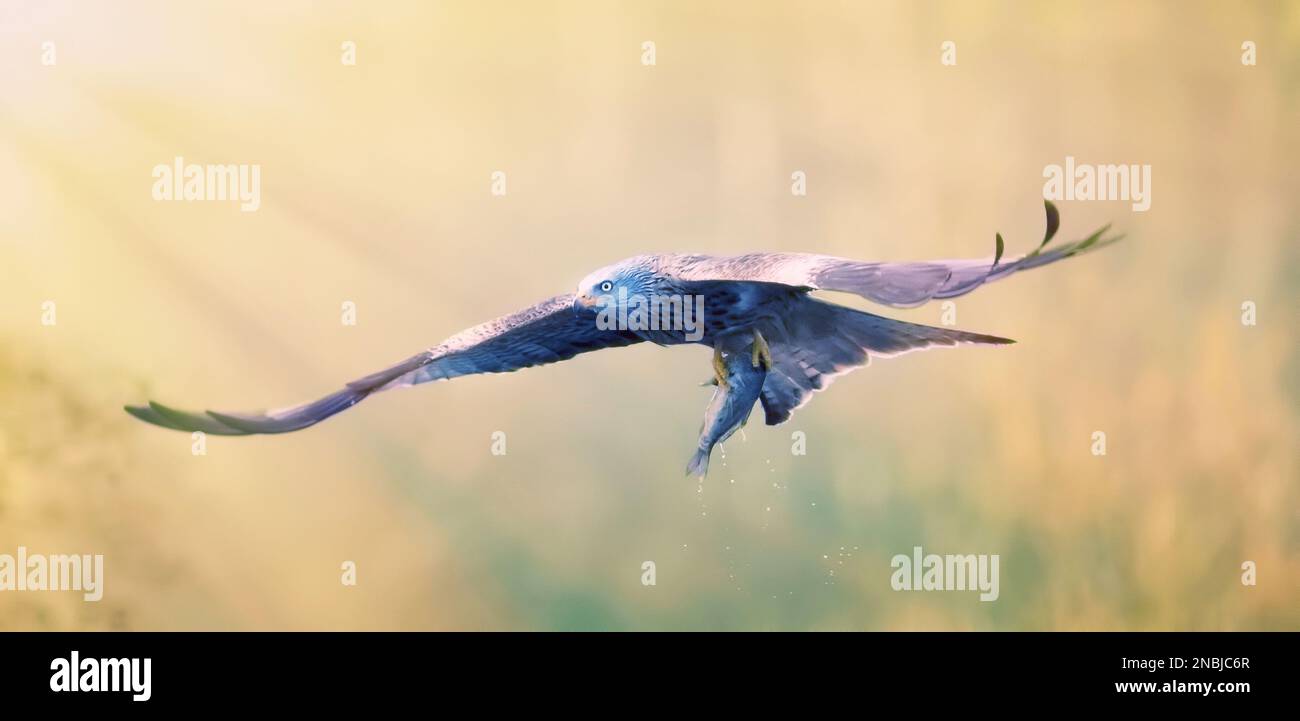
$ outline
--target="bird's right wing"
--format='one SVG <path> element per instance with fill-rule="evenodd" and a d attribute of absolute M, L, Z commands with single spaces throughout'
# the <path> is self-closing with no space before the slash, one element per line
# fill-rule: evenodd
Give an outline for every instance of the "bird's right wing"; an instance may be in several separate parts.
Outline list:
<path fill-rule="evenodd" d="M 641 339 L 627 331 L 605 330 L 598 328 L 596 312 L 587 309 L 573 310 L 573 294 L 557 296 L 514 314 L 470 328 L 425 351 L 391 367 L 347 384 L 343 389 L 318 400 L 290 408 L 262 413 L 242 414 L 213 412 L 195 413 L 176 410 L 152 401 L 142 406 L 125 406 L 126 412 L 149 423 L 171 429 L 220 435 L 238 435 L 280 433 L 303 429 L 352 406 L 376 391 L 478 373 L 499 373 L 566 360 L 584 352 L 633 344 Z"/>
<path fill-rule="evenodd" d="M 984 284 L 1019 271 L 1037 267 L 1119 241 L 1122 236 L 1104 237 L 1110 226 L 1104 227 L 1085 239 L 1046 249 L 1059 227 L 1059 212 L 1049 200 L 1045 205 L 1047 227 L 1043 241 L 1032 253 L 1002 262 L 1003 243 L 1000 234 L 996 238 L 995 256 L 991 259 L 900 262 L 879 262 L 861 261 L 826 255 L 802 253 L 756 253 L 727 257 L 698 255 L 674 257 L 662 271 L 682 281 L 749 281 L 775 283 L 812 290 L 851 292 L 877 303 L 894 307 L 914 307 L 935 299 L 951 298 L 968 293 Z"/>

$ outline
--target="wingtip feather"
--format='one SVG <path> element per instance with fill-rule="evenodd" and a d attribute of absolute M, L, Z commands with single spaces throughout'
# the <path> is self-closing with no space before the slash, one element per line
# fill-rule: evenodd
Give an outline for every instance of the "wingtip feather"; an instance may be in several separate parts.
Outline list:
<path fill-rule="evenodd" d="M 279 429 L 275 427 L 273 419 L 261 419 L 249 416 L 239 416 L 210 410 L 206 410 L 205 414 L 221 424 L 248 434 L 256 434 L 282 432 L 286 430 L 296 430 L 296 428 Z"/>
<path fill-rule="evenodd" d="M 1040 248 L 1046 245 L 1056 234 L 1060 226 L 1060 215 L 1058 210 L 1052 201 L 1044 199 L 1046 222 L 1046 226 L 1044 238 L 1040 244 Z"/>
<path fill-rule="evenodd" d="M 170 429 L 189 432 L 202 432 L 213 435 L 245 435 L 246 432 L 223 425 L 214 419 L 171 408 L 155 401 L 150 400 L 147 406 L 124 406 L 125 410 L 134 417 L 151 424 Z"/>

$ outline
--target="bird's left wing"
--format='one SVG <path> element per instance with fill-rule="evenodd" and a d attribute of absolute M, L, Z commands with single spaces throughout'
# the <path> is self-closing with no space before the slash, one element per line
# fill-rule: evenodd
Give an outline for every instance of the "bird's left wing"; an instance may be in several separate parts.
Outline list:
<path fill-rule="evenodd" d="M 343 389 L 318 400 L 290 408 L 253 414 L 179 411 L 151 401 L 145 406 L 125 406 L 126 411 L 139 419 L 165 428 L 218 435 L 240 435 L 290 432 L 305 428 L 352 406 L 373 393 L 385 389 L 480 373 L 499 373 L 566 360 L 584 352 L 633 344 L 641 340 L 630 332 L 598 329 L 596 312 L 587 309 L 573 310 L 573 294 L 556 296 L 524 310 L 463 331 L 440 344 L 391 367 L 347 384 Z"/>
<path fill-rule="evenodd" d="M 1059 227 L 1059 212 L 1049 200 L 1045 204 L 1047 227 L 1043 241 L 1034 252 L 1002 262 L 1003 243 L 1000 234 L 996 238 L 995 257 L 982 260 L 946 260 L 907 262 L 870 262 L 809 253 L 757 253 L 728 257 L 697 255 L 673 256 L 660 271 L 681 281 L 749 281 L 775 283 L 812 290 L 840 291 L 854 293 L 880 304 L 896 307 L 914 307 L 935 299 L 950 298 L 968 293 L 982 285 L 1019 271 L 1037 267 L 1118 241 L 1121 237 L 1105 237 L 1108 225 L 1085 239 L 1046 249 Z"/>

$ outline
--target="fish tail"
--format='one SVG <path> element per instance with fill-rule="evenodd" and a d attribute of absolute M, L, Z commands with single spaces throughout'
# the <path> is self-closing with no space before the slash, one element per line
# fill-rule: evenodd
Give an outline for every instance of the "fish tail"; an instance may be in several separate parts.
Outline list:
<path fill-rule="evenodd" d="M 689 461 L 686 468 L 686 472 L 688 476 L 695 476 L 701 478 L 705 477 L 707 474 L 711 452 L 711 448 L 707 449 L 699 448 Z"/>

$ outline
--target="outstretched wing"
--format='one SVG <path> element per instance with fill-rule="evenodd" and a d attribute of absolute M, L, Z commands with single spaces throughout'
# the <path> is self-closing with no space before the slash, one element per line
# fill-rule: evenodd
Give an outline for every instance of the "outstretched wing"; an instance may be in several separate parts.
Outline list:
<path fill-rule="evenodd" d="M 1086 239 L 1044 250 L 1059 226 L 1059 214 L 1052 202 L 1046 201 L 1047 229 L 1043 241 L 1035 251 L 1014 260 L 1000 262 L 1003 248 L 1001 236 L 997 236 L 996 253 L 992 260 L 949 260 L 893 263 L 860 261 L 824 255 L 796 253 L 759 253 L 728 257 L 696 255 L 673 257 L 661 271 L 683 281 L 725 280 L 769 282 L 810 289 L 855 293 L 877 303 L 895 307 L 915 307 L 933 299 L 950 298 L 968 293 L 983 284 L 1020 271 L 1040 266 L 1118 241 L 1122 236 L 1106 238 L 1107 225 Z"/>
<path fill-rule="evenodd" d="M 595 311 L 573 308 L 574 295 L 568 294 L 551 298 L 523 311 L 468 329 L 427 350 L 393 366 L 347 384 L 343 389 L 313 402 L 286 409 L 252 414 L 207 412 L 193 413 L 176 410 L 151 401 L 147 406 L 125 406 L 127 413 L 155 425 L 188 432 L 199 431 L 215 435 L 240 435 L 288 432 L 305 428 L 350 407 L 375 392 L 391 388 L 479 373 L 500 373 L 569 359 L 580 353 L 605 348 L 620 347 L 639 342 L 639 337 L 625 331 L 598 329 Z"/>

